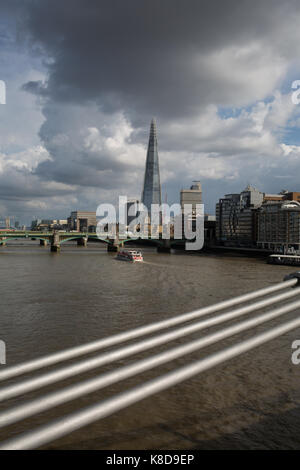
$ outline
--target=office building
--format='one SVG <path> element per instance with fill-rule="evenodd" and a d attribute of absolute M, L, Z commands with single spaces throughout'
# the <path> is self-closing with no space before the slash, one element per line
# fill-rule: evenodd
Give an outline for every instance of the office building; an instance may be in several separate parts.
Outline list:
<path fill-rule="evenodd" d="M 278 194 L 271 194 L 261 192 L 251 186 L 247 186 L 247 188 L 239 194 L 229 194 L 222 198 L 216 206 L 216 239 L 218 244 L 233 246 L 257 246 L 261 248 L 267 247 L 271 249 L 284 243 L 288 244 L 293 243 L 297 244 L 297 226 L 298 208 L 297 204 L 300 203 L 300 192 L 295 192 L 283 191 Z"/>
<path fill-rule="evenodd" d="M 192 186 L 188 189 L 182 189 L 180 192 L 180 203 L 182 211 L 184 210 L 184 206 L 187 205 L 191 205 L 192 207 L 192 214 L 195 215 L 196 213 L 196 205 L 198 204 L 202 204 L 202 187 L 200 182 L 198 181 L 194 181 Z"/>
<path fill-rule="evenodd" d="M 73 211 L 68 219 L 68 229 L 71 230 L 81 232 L 95 232 L 97 223 L 96 218 L 96 212 L 92 211 Z"/>
<path fill-rule="evenodd" d="M 220 199 L 216 206 L 216 239 L 219 244 L 231 246 L 253 246 L 256 242 L 256 229 L 255 210 L 260 207 L 264 199 L 264 194 L 253 187 L 249 185 L 240 194 L 228 194 L 223 198 Z"/>
<path fill-rule="evenodd" d="M 257 245 L 258 247 L 284 253 L 293 247 L 296 251 L 300 249 L 300 202 L 293 200 L 284 200 L 276 202 L 267 202 L 262 205 L 257 212 Z M 298 193 L 288 193 L 290 197 Z"/>

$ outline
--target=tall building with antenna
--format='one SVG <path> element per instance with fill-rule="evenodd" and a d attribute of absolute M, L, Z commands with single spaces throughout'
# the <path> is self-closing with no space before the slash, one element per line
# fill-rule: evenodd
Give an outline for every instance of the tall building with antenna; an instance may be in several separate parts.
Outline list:
<path fill-rule="evenodd" d="M 156 124 L 155 119 L 152 119 L 150 128 L 150 132 L 147 155 L 143 189 L 142 196 L 142 202 L 147 208 L 150 216 L 151 210 L 151 204 L 157 204 L 161 205 L 161 193 L 160 176 L 159 165 L 158 152 L 157 137 Z"/>

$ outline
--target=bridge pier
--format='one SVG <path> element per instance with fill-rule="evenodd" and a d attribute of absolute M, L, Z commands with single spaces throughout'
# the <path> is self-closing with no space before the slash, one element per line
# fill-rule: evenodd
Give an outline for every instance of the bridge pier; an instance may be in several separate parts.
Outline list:
<path fill-rule="evenodd" d="M 60 238 L 58 233 L 54 232 L 52 237 L 51 238 L 51 252 L 59 252 L 60 250 Z"/>
<path fill-rule="evenodd" d="M 87 243 L 88 239 L 87 237 L 81 237 L 83 238 L 79 238 L 77 241 L 77 246 L 82 246 L 87 247 Z"/>
<path fill-rule="evenodd" d="M 107 243 L 107 252 L 119 252 L 120 250 L 120 246 L 116 244 Z"/>
<path fill-rule="evenodd" d="M 4 241 L 4 242 L 0 244 L 0 246 L 6 246 L 6 242 Z M 0 238 L 0 240 L 4 240 L 6 239 L 4 238 Z"/>
<path fill-rule="evenodd" d="M 107 243 L 107 251 L 110 252 L 118 252 L 120 251 L 120 247 L 118 233 L 115 238 L 109 239 L 109 243 Z M 124 245 L 124 244 L 125 243 L 121 244 Z"/>
<path fill-rule="evenodd" d="M 157 247 L 157 252 L 166 253 L 171 253 L 171 247 L 170 240 L 166 239 L 167 240 L 162 240 L 162 244 L 158 244 Z"/>
<path fill-rule="evenodd" d="M 43 247 L 47 246 L 48 242 L 46 239 L 40 239 L 40 246 L 45 246 Z"/>

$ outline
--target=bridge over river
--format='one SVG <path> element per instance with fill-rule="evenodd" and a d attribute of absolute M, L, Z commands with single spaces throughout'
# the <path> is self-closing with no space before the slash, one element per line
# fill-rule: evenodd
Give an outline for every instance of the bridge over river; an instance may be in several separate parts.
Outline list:
<path fill-rule="evenodd" d="M 72 232 L 54 231 L 48 232 L 26 231 L 6 231 L 0 232 L 0 247 L 6 245 L 8 241 L 22 239 L 39 240 L 41 246 L 46 246 L 50 243 L 50 248 L 52 252 L 59 252 L 62 244 L 63 244 L 69 241 L 76 240 L 78 246 L 86 246 L 89 240 L 99 241 L 97 242 L 105 243 L 107 247 L 107 251 L 119 251 L 120 247 L 123 247 L 126 242 L 140 240 L 146 243 L 149 241 L 156 244 L 158 251 L 170 252 L 172 246 L 180 244 L 182 245 L 186 242 L 183 240 L 154 239 L 149 237 L 148 239 L 142 238 L 135 238 L 129 237 L 125 239 L 117 237 L 113 238 L 110 236 L 98 236 L 98 234 L 93 232 L 90 233 L 86 232 Z"/>

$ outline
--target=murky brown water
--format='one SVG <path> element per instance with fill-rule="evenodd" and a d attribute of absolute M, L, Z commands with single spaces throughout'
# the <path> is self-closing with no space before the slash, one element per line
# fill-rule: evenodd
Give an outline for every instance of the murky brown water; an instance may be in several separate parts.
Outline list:
<path fill-rule="evenodd" d="M 0 339 L 6 341 L 8 365 L 107 336 L 111 334 L 197 308 L 281 281 L 284 275 L 295 270 L 294 268 L 267 265 L 264 260 L 226 255 L 158 254 L 151 248 L 143 249 L 146 263 L 134 265 L 115 261 L 112 254 L 107 254 L 104 247 L 92 244 L 87 248 L 78 248 L 74 245 L 65 245 L 60 254 L 51 254 L 48 248 L 39 247 L 36 242 L 12 243 L 0 251 L 1 289 Z M 47 448 L 108 449 L 172 449 L 195 448 L 201 449 L 252 448 L 300 448 L 300 367 L 291 364 L 291 344 L 294 339 L 300 339 L 300 330 L 296 330 L 272 342 L 190 380 L 48 445 Z M 233 338 L 211 347 L 88 396 L 29 419 L 0 432 L 1 440 L 21 430 L 32 428 L 54 417 L 81 408 L 157 375 L 232 343 L 238 339 Z M 112 367 L 108 366 L 80 376 L 87 379 Z M 282 319 L 257 328 L 255 332 L 262 331 L 268 326 L 280 323 Z M 58 384 L 60 387 L 78 381 L 78 377 Z M 295 312 L 284 316 L 286 320 L 297 316 Z M 253 335 L 253 331 L 239 336 L 245 338 Z M 30 393 L 25 398 L 37 397 L 38 393 Z M 21 399 L 13 399 L 10 403 L 21 403 Z M 55 390 L 55 385 L 44 390 Z M 116 364 L 129 363 L 125 360 Z M 143 357 L 139 355 L 128 360 Z M 166 348 L 156 348 L 156 352 Z"/>

